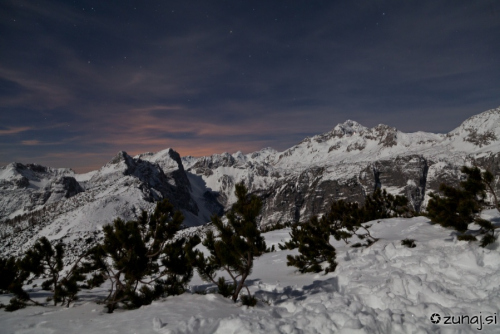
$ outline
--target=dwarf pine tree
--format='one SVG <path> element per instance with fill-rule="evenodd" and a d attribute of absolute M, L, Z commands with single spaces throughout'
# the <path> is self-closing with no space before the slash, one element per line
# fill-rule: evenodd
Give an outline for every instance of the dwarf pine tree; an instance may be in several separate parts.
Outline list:
<path fill-rule="evenodd" d="M 365 197 L 365 201 L 363 205 L 364 222 L 378 219 L 382 219 L 394 217 L 411 217 L 414 213 L 408 206 L 408 201 L 407 197 L 399 195 L 394 195 L 390 194 L 384 189 L 377 188 L 372 194 Z"/>
<path fill-rule="evenodd" d="M 65 252 L 63 243 L 58 243 L 54 248 L 46 237 L 41 237 L 32 248 L 27 251 L 23 259 L 18 263 L 21 270 L 32 275 L 32 279 L 42 277 L 47 278 L 42 283 L 42 290 L 51 291 L 52 295 L 47 298 L 48 301 L 52 300 L 55 306 L 59 303 L 66 303 L 67 307 L 73 301 L 77 299 L 77 294 L 81 289 L 81 283 L 86 279 L 84 271 L 80 265 L 80 261 L 84 258 L 84 254 L 76 261 L 70 269 L 65 271 L 63 261 Z"/>
<path fill-rule="evenodd" d="M 319 219 L 314 215 L 308 222 L 302 224 L 292 225 L 290 234 L 291 240 L 279 246 L 281 250 L 298 248 L 300 255 L 287 255 L 287 265 L 297 267 L 301 273 L 310 272 L 319 272 L 323 270 L 322 263 L 327 261 L 328 265 L 325 269 L 325 273 L 332 272 L 336 269 L 337 264 L 335 260 L 336 256 L 335 248 L 329 243 L 330 235 L 329 227 L 325 219 Z"/>
<path fill-rule="evenodd" d="M 262 206 L 261 200 L 254 195 L 249 196 L 248 191 L 242 182 L 235 186 L 237 201 L 226 215 L 228 223 L 224 223 L 218 216 L 212 217 L 212 223 L 217 231 L 217 236 L 210 230 L 202 243 L 211 254 L 206 258 L 201 251 L 195 250 L 191 252 L 190 257 L 192 262 L 203 279 L 216 285 L 223 296 L 230 297 L 236 302 L 241 291 L 245 287 L 249 295 L 241 297 L 244 305 L 255 305 L 255 300 L 251 295 L 245 282 L 252 270 L 254 258 L 263 254 L 266 250 L 266 245 L 258 227 L 256 221 Z M 220 270 L 225 271 L 231 279 L 228 283 L 224 277 L 217 278 L 216 273 Z"/>
<path fill-rule="evenodd" d="M 17 264 L 14 257 L 8 258 L 0 258 L 0 293 L 11 290 L 12 284 L 16 281 L 18 269 Z"/>
<path fill-rule="evenodd" d="M 494 175 L 488 170 L 486 170 L 486 171 L 482 173 L 482 180 L 487 190 L 492 196 L 496 209 L 500 211 L 500 204 L 498 200 L 497 196 L 493 188 L 493 183 L 495 179 Z"/>
<path fill-rule="evenodd" d="M 373 194 L 366 196 L 362 206 L 355 202 L 347 202 L 343 200 L 334 201 L 331 205 L 329 211 L 321 218 L 327 221 L 324 223 L 329 226 L 330 233 L 337 240 L 342 240 L 347 244 L 349 243 L 348 239 L 355 235 L 361 240 L 366 240 L 365 246 L 368 246 L 377 240 L 370 233 L 369 229 L 371 225 L 363 224 L 366 222 L 374 220 L 401 216 L 410 217 L 413 213 L 408 206 L 408 199 L 404 196 L 388 194 L 385 190 L 376 189 Z M 358 246 L 363 246 L 362 244 L 355 244 Z"/>
<path fill-rule="evenodd" d="M 178 211 L 174 212 L 174 207 L 166 200 L 158 202 L 153 214 L 148 215 L 144 210 L 138 220 L 125 222 L 120 219 L 116 219 L 113 224 L 104 226 L 104 241 L 92 249 L 89 255 L 92 265 L 98 269 L 88 281 L 89 286 L 98 286 L 109 280 L 111 284 L 110 292 L 105 301 L 109 313 L 113 312 L 120 303 L 129 308 L 136 308 L 150 303 L 154 300 L 166 295 L 173 295 L 183 293 L 192 276 L 192 269 L 186 257 L 186 248 L 188 244 L 185 238 L 173 239 L 183 221 L 183 215 Z"/>
<path fill-rule="evenodd" d="M 81 282 L 85 281 L 85 272 L 79 262 L 84 258 L 84 254 L 79 258 L 69 270 L 64 270 L 63 260 L 64 258 L 64 244 L 60 243 L 53 247 L 47 238 L 42 237 L 27 251 L 22 259 L 16 261 L 13 257 L 8 259 L 0 259 L 0 290 L 4 290 L 14 294 L 15 297 L 11 299 L 10 304 L 6 306 L 6 311 L 12 311 L 27 306 L 29 302 L 36 305 L 42 305 L 31 299 L 28 293 L 23 288 L 24 285 L 29 283 L 36 279 L 41 277 L 45 279 L 42 283 L 42 289 L 52 293 L 47 299 L 47 301 L 53 301 L 54 305 L 61 303 L 65 303 L 68 305 L 73 301 L 77 299 L 77 294 L 80 290 L 82 286 Z"/>
<path fill-rule="evenodd" d="M 373 194 L 366 197 L 363 207 L 354 202 L 348 202 L 343 200 L 333 201 L 328 211 L 319 219 L 314 216 L 305 223 L 294 225 L 290 234 L 291 240 L 279 246 L 281 250 L 298 248 L 300 255 L 287 255 L 287 265 L 297 267 L 300 272 L 319 272 L 323 270 L 322 263 L 326 262 L 325 273 L 334 271 L 337 264 L 335 260 L 336 255 L 335 249 L 329 242 L 331 235 L 337 240 L 343 240 L 347 245 L 355 234 L 359 240 L 366 240 L 365 244 L 357 243 L 352 247 L 369 246 L 377 240 L 369 232 L 370 225 L 362 224 L 368 221 L 404 215 L 408 216 L 412 214 L 408 206 L 408 200 L 403 196 L 396 196 L 389 194 L 384 190 L 377 189 Z"/>
<path fill-rule="evenodd" d="M 492 186 L 493 176 L 489 171 L 481 172 L 479 168 L 475 167 L 471 168 L 463 166 L 461 170 L 467 177 L 465 181 L 460 182 L 459 187 L 453 187 L 442 183 L 439 189 L 443 196 L 431 192 L 426 215 L 430 218 L 432 222 L 437 223 L 444 227 L 449 227 L 453 228 L 459 232 L 458 239 L 470 241 L 477 240 L 476 236 L 468 232 L 468 227 L 469 223 L 475 222 L 481 227 L 479 231 L 475 232 L 476 235 L 483 235 L 480 245 L 484 247 L 496 240 L 494 233 L 495 228 L 489 221 L 479 218 L 479 213 L 485 207 L 486 190 L 491 191 L 495 202 L 495 205 L 498 209 L 498 202 Z"/>
<path fill-rule="evenodd" d="M 26 307 L 27 303 L 30 299 L 29 294 L 22 288 L 29 276 L 29 273 L 20 269 L 18 262 L 13 256 L 9 258 L 0 258 L 0 293 L 11 293 L 15 296 L 10 301 L 10 303 L 5 307 L 6 311 L 14 311 L 18 309 Z"/>
<path fill-rule="evenodd" d="M 53 291 L 54 295 L 53 301 L 55 306 L 60 301 L 58 295 L 58 286 L 60 274 L 64 267 L 63 261 L 64 253 L 64 245 L 60 243 L 53 247 L 47 238 L 41 237 L 32 248 L 27 251 L 25 256 L 20 263 L 21 268 L 37 277 L 43 276 L 48 278 L 42 283 L 42 290 Z"/>

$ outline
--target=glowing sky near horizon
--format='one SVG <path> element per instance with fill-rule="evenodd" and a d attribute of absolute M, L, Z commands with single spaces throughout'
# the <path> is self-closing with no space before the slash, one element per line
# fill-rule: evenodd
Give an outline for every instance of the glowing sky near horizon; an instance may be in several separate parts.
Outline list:
<path fill-rule="evenodd" d="M 309 136 L 331 130 L 337 124 L 351 118 L 368 127 L 383 123 L 407 132 L 415 131 L 448 132 L 472 115 L 500 106 L 500 1 L 429 0 L 301 1 L 67 1 L 3 0 L 0 4 L 0 166 L 12 162 L 37 163 L 54 167 L 70 167 L 80 172 L 100 167 L 122 149 L 132 155 L 172 147 L 182 155 L 204 155 L 241 150 L 246 153 L 269 146 L 282 151 Z"/>

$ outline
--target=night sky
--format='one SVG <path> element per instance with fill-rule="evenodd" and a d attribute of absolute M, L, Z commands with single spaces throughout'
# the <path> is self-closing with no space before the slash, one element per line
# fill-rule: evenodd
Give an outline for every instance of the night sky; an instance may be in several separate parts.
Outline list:
<path fill-rule="evenodd" d="M 168 1 L 160 0 L 126 1 L 73 1 L 1 0 L 0 5 L 0 166 L 12 162 L 37 163 L 54 167 L 70 167 L 79 172 L 98 168 L 123 149 L 131 155 L 173 147 L 183 156 L 242 151 L 246 153 L 269 146 L 281 151 L 310 136 L 331 130 L 337 124 L 351 118 L 369 127 L 384 123 L 405 131 L 448 132 L 472 115 L 500 106 L 500 0 L 364 1 L 275 1 Z"/>

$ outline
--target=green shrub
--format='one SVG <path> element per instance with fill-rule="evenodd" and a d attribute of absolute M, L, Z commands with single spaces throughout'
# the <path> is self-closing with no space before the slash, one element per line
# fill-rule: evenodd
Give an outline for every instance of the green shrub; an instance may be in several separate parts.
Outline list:
<path fill-rule="evenodd" d="M 330 235 L 328 226 L 325 219 L 318 220 L 314 215 L 307 223 L 294 225 L 290 233 L 291 240 L 279 246 L 282 250 L 287 249 L 293 249 L 298 248 L 300 255 L 287 255 L 287 265 L 297 267 L 301 273 L 312 272 L 319 272 L 323 270 L 322 263 L 327 262 L 328 266 L 324 269 L 325 273 L 332 272 L 336 269 L 337 264 L 335 260 L 336 256 L 335 248 L 329 242 Z"/>
<path fill-rule="evenodd" d="M 300 255 L 287 255 L 287 265 L 297 267 L 301 273 L 310 272 L 319 272 L 324 270 L 325 274 L 334 271 L 337 265 L 335 248 L 329 242 L 331 235 L 337 240 L 342 240 L 349 245 L 349 239 L 355 236 L 364 242 L 353 243 L 352 247 L 367 247 L 374 243 L 377 239 L 372 236 L 369 231 L 370 225 L 362 224 L 368 221 L 398 216 L 408 216 L 412 214 L 407 205 L 409 200 L 402 196 L 394 196 L 378 189 L 372 194 L 367 196 L 362 207 L 357 203 L 340 200 L 332 202 L 328 211 L 319 219 L 315 216 L 305 223 L 294 225 L 290 234 L 291 240 L 279 245 L 279 249 L 298 249 Z M 326 261 L 326 267 L 322 267 Z"/>
<path fill-rule="evenodd" d="M 196 267 L 202 279 L 217 285 L 219 292 L 226 297 L 231 297 L 235 303 L 241 291 L 245 287 L 248 293 L 248 298 L 252 298 L 245 282 L 252 270 L 254 258 L 263 254 L 266 250 L 266 244 L 258 228 L 256 221 L 262 206 L 261 200 L 254 195 L 249 196 L 247 188 L 241 182 L 235 186 L 235 193 L 238 200 L 227 214 L 227 223 L 225 223 L 217 216 L 212 216 L 212 222 L 218 234 L 209 231 L 204 239 L 203 244 L 211 254 L 207 258 L 201 251 L 193 250 L 190 254 L 191 263 Z M 221 276 L 217 281 L 216 272 L 220 270 L 225 271 L 231 278 L 232 282 L 228 283 Z M 200 238 L 196 242 L 201 242 Z"/>
<path fill-rule="evenodd" d="M 416 247 L 415 240 L 413 239 L 406 238 L 401 241 L 401 245 L 405 246 L 409 248 L 414 248 Z"/>
<path fill-rule="evenodd" d="M 104 238 L 103 243 L 96 246 L 90 251 L 89 256 L 94 272 L 91 278 L 87 282 L 90 287 L 98 286 L 109 280 L 111 284 L 111 290 L 105 301 L 108 312 L 112 313 L 118 304 L 122 304 L 127 308 L 135 308 L 149 304 L 154 300 L 166 295 L 173 295 L 183 293 L 192 276 L 192 268 L 186 256 L 187 250 L 191 245 L 185 238 L 173 239 L 182 224 L 183 218 L 181 212 L 174 212 L 174 207 L 166 200 L 157 203 L 154 213 L 150 215 L 143 211 L 141 216 L 138 220 L 125 222 L 120 219 L 116 219 L 113 224 L 104 226 Z"/>
<path fill-rule="evenodd" d="M 253 307 L 257 304 L 257 299 L 253 296 L 244 295 L 241 297 L 242 305 Z"/>
<path fill-rule="evenodd" d="M 493 178 L 492 174 L 488 171 L 482 173 L 477 167 L 470 168 L 465 166 L 461 170 L 468 178 L 464 181 L 460 182 L 459 187 L 452 187 L 442 183 L 439 188 L 443 195 L 431 193 L 429 202 L 427 206 L 427 215 L 433 223 L 437 223 L 444 227 L 449 227 L 454 229 L 460 233 L 458 240 L 472 241 L 477 240 L 476 236 L 469 234 L 465 234 L 468 230 L 468 225 L 473 222 L 477 223 L 481 228 L 476 234 L 483 235 L 480 245 L 484 247 L 491 243 L 495 242 L 494 227 L 490 222 L 479 218 L 479 214 L 485 206 L 486 190 L 489 189 L 492 193 L 495 201 L 495 205 L 498 206 L 495 194 L 491 185 Z"/>

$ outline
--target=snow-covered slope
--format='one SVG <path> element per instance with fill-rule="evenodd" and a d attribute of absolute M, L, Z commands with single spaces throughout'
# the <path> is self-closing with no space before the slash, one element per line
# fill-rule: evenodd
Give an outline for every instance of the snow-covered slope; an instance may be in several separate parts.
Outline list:
<path fill-rule="evenodd" d="M 500 254 L 498 242 L 486 249 L 479 248 L 476 243 L 458 242 L 451 231 L 432 224 L 424 216 L 408 219 L 393 218 L 372 223 L 371 232 L 379 241 L 367 248 L 350 248 L 341 242 L 331 241 L 337 251 L 337 270 L 328 274 L 299 274 L 291 267 L 286 267 L 286 256 L 293 251 L 278 251 L 265 254 L 256 260 L 253 271 L 248 280 L 250 290 L 260 301 L 255 308 L 248 308 L 209 291 L 214 287 L 202 281 L 196 273 L 191 283 L 190 291 L 180 296 L 170 297 L 133 311 L 119 310 L 107 315 L 102 305 L 95 304 L 96 299 L 107 296 L 106 287 L 84 293 L 78 301 L 69 308 L 57 306 L 31 307 L 11 313 L 0 312 L 1 333 L 62 333 L 67 334 L 104 333 L 225 334 L 261 334 L 395 333 L 500 333 L 500 291 L 498 283 L 500 272 Z M 275 245 L 289 238 L 289 228 L 264 234 L 268 246 Z M 500 226 L 500 214 L 495 210 L 485 211 L 483 217 Z M 416 239 L 416 248 L 406 248 L 401 245 L 401 240 L 408 237 Z M 32 296 L 42 302 L 45 297 L 40 288 L 33 288 Z M 433 313 L 441 316 L 438 323 L 431 323 Z M 454 324 L 445 324 L 446 317 L 454 317 Z M 7 303 L 9 296 L 1 296 L 0 302 Z"/>

